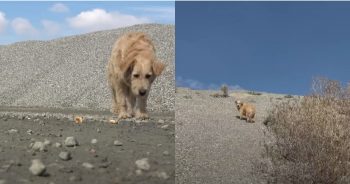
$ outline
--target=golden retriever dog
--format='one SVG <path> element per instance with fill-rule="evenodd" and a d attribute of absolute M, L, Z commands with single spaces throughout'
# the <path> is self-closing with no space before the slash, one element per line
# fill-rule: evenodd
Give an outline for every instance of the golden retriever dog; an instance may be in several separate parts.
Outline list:
<path fill-rule="evenodd" d="M 112 112 L 118 114 L 118 119 L 124 119 L 134 117 L 141 119 L 148 119 L 147 109 L 147 100 L 152 84 L 156 78 L 161 74 L 165 67 L 165 65 L 157 60 L 154 46 L 150 38 L 146 34 L 139 32 L 134 32 L 132 33 L 128 33 L 120 37 L 116 42 L 113 48 L 107 67 L 108 79 L 109 87 L 111 88 L 113 101 Z"/>
<path fill-rule="evenodd" d="M 238 100 L 236 101 L 235 102 L 236 106 L 239 112 L 240 112 L 240 116 L 239 117 L 240 119 L 244 119 L 245 118 L 247 122 L 252 122 L 252 123 L 256 121 L 254 120 L 255 114 L 255 106 L 251 104 L 247 103 L 244 103 Z"/>

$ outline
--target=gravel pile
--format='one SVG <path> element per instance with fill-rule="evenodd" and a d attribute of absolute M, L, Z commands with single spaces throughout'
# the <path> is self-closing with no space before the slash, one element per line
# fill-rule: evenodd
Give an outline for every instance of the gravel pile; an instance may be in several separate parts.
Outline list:
<path fill-rule="evenodd" d="M 175 79 L 174 75 L 175 65 L 175 26 L 171 25 L 149 24 L 144 24 L 113 30 L 103 31 L 81 35 L 62 38 L 50 41 L 29 41 L 16 43 L 9 45 L 0 47 L 0 64 L 1 68 L 0 73 L 0 106 L 70 108 L 100 110 L 106 110 L 110 108 L 111 104 L 111 95 L 107 85 L 106 74 L 106 66 L 114 43 L 119 36 L 130 31 L 141 31 L 147 33 L 152 38 L 155 45 L 158 57 L 163 62 L 167 64 L 166 71 L 155 81 L 150 95 L 148 107 L 150 111 L 159 112 L 170 112 L 174 111 L 174 105 Z"/>

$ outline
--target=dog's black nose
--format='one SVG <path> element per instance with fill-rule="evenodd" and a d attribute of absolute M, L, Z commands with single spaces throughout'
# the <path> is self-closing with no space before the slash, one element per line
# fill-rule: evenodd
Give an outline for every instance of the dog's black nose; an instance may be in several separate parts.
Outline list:
<path fill-rule="evenodd" d="M 143 96 L 145 95 L 147 91 L 145 90 L 140 90 L 139 93 L 142 97 Z"/>

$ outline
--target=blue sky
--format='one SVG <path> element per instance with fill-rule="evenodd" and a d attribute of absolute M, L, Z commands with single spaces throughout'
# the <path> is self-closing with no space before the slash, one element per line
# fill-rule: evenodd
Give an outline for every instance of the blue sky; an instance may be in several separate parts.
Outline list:
<path fill-rule="evenodd" d="M 151 23 L 175 24 L 175 2 L 86 2 L 78 2 L 0 2 L 0 45 L 27 40 L 46 40 L 64 36 L 84 33 L 108 29 L 112 29 L 136 24 Z"/>
<path fill-rule="evenodd" d="M 178 86 L 184 86 L 199 89 L 218 88 L 223 82 L 234 88 L 239 87 L 250 90 L 304 95 L 311 91 L 312 77 L 321 76 L 341 81 L 345 84 L 350 78 L 350 2 L 176 2 L 176 82 Z"/>

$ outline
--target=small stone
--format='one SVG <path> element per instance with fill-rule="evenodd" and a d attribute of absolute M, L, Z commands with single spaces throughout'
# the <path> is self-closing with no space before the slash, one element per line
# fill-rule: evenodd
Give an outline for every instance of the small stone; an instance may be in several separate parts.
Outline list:
<path fill-rule="evenodd" d="M 93 169 L 94 167 L 91 163 L 85 162 L 81 164 L 83 165 L 82 166 L 87 169 Z"/>
<path fill-rule="evenodd" d="M 158 123 L 163 124 L 166 122 L 162 119 L 161 118 L 158 122 Z"/>
<path fill-rule="evenodd" d="M 157 147 L 161 147 L 163 145 L 161 144 L 157 144 Z"/>
<path fill-rule="evenodd" d="M 110 118 L 109 123 L 113 124 L 117 124 L 119 122 L 113 119 L 111 119 Z"/>
<path fill-rule="evenodd" d="M 74 138 L 76 137 L 70 136 L 72 137 L 67 137 L 65 140 L 64 145 L 68 147 L 78 146 L 76 145 L 78 145 L 78 141 Z"/>
<path fill-rule="evenodd" d="M 97 144 L 98 140 L 96 139 L 92 139 L 91 142 L 91 144 Z"/>
<path fill-rule="evenodd" d="M 71 158 L 71 154 L 69 152 L 63 151 L 65 152 L 60 152 L 59 157 L 60 158 L 65 161 L 72 159 Z"/>
<path fill-rule="evenodd" d="M 6 180 L 0 179 L 0 184 L 6 184 Z"/>
<path fill-rule="evenodd" d="M 155 175 L 156 176 L 161 179 L 166 180 L 169 178 L 169 177 L 166 172 L 162 171 L 163 172 L 156 172 Z"/>
<path fill-rule="evenodd" d="M 80 176 L 73 176 L 75 175 L 69 177 L 69 181 L 73 182 L 82 181 L 82 177 Z"/>
<path fill-rule="evenodd" d="M 99 128 L 97 128 L 97 133 L 101 133 L 101 129 Z"/>
<path fill-rule="evenodd" d="M 169 152 L 168 151 L 164 151 L 163 154 L 164 156 L 168 156 L 169 154 Z"/>
<path fill-rule="evenodd" d="M 62 144 L 58 142 L 56 142 L 55 145 L 56 148 L 62 147 Z"/>
<path fill-rule="evenodd" d="M 115 140 L 113 144 L 116 146 L 122 146 L 124 144 L 118 140 Z"/>
<path fill-rule="evenodd" d="M 168 129 L 169 125 L 164 125 L 160 127 L 163 129 Z"/>
<path fill-rule="evenodd" d="M 12 129 L 8 130 L 8 133 L 13 134 L 14 133 L 18 133 L 18 130 L 16 129 Z"/>
<path fill-rule="evenodd" d="M 138 169 L 144 170 L 146 171 L 150 169 L 150 165 L 148 159 L 149 158 L 144 158 L 137 160 L 135 163 Z"/>
<path fill-rule="evenodd" d="M 26 132 L 28 133 L 26 134 L 32 135 L 33 133 L 34 132 L 30 129 L 29 128 Z"/>
<path fill-rule="evenodd" d="M 35 160 L 32 160 L 32 164 L 29 169 L 32 174 L 38 176 L 42 176 L 45 172 L 46 168 L 44 164 L 40 161 L 42 160 L 37 159 L 33 159 Z"/>
<path fill-rule="evenodd" d="M 51 141 L 50 141 L 46 139 L 45 140 L 43 144 L 46 146 L 47 146 L 51 145 Z"/>
<path fill-rule="evenodd" d="M 137 176 L 138 176 L 142 175 L 142 171 L 143 170 L 137 169 L 135 172 Z"/>
<path fill-rule="evenodd" d="M 38 141 L 37 141 L 33 144 L 34 143 L 30 144 L 33 146 L 31 146 L 32 150 L 37 151 L 47 151 L 46 145 L 42 142 Z"/>

